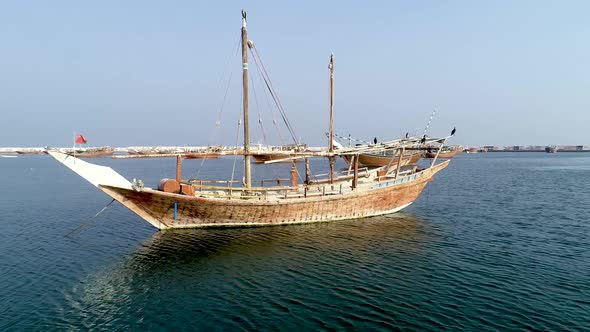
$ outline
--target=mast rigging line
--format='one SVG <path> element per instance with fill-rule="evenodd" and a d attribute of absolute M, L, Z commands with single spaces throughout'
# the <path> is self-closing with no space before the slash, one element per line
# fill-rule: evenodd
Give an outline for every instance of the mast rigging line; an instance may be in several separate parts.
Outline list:
<path fill-rule="evenodd" d="M 243 115 L 239 114 L 238 119 L 238 123 L 236 133 L 235 146 L 237 150 L 239 139 L 239 137 L 241 125 L 242 116 Z M 234 160 L 232 168 L 232 172 L 231 181 L 228 183 L 228 187 L 232 186 L 232 184 L 234 180 L 235 174 L 235 170 L 238 157 L 238 153 L 234 155 Z M 237 112 L 240 113 L 242 112 Z"/>
<path fill-rule="evenodd" d="M 359 142 L 365 144 L 372 144 L 372 143 L 367 141 L 355 138 L 350 137 L 352 136 L 345 137 L 340 135 L 336 133 L 335 133 L 332 135 L 336 138 L 344 140 L 351 141 Z M 329 137 L 329 133 L 327 131 L 325 135 Z"/>
<path fill-rule="evenodd" d="M 225 107 L 226 102 L 228 93 L 230 88 L 233 75 L 233 71 L 227 69 L 232 67 L 230 65 L 232 58 L 231 54 L 227 60 L 225 67 L 220 80 L 220 83 L 223 83 L 223 78 L 228 71 L 229 73 L 229 77 L 226 85 L 225 90 L 219 112 L 218 111 L 217 118 L 215 124 L 215 129 L 220 128 L 221 124 L 222 114 Z M 238 55 L 239 48 L 240 44 L 240 40 L 239 37 L 236 41 L 235 46 L 234 57 Z M 211 135 L 214 136 L 216 135 Z"/>
<path fill-rule="evenodd" d="M 218 140 L 221 126 L 221 121 L 223 112 L 227 99 L 233 76 L 233 71 L 229 70 L 232 59 L 231 53 L 226 62 L 225 67 L 221 75 L 220 80 L 221 85 L 225 76 L 228 71 L 229 75 L 223 96 L 214 126 L 213 130 L 209 137 L 209 141 L 208 145 L 215 145 L 217 140 L 217 144 L 219 144 Z M 240 38 L 237 38 L 235 45 L 232 49 L 235 49 L 233 57 L 236 57 L 238 54 L 240 43 Z M 207 158 L 203 158 L 196 172 L 195 178 L 198 178 L 203 167 L 206 159 Z"/>
<path fill-rule="evenodd" d="M 285 145 L 285 140 L 284 140 L 277 122 L 275 117 L 275 113 L 271 104 L 269 100 L 268 94 L 265 93 L 263 94 L 266 105 L 271 116 L 272 122 L 275 128 L 281 145 Z M 261 86 L 263 82 L 262 76 L 259 71 L 259 73 L 258 78 L 260 82 Z"/>
<path fill-rule="evenodd" d="M 250 80 L 252 84 L 252 88 L 255 101 L 258 114 L 258 122 L 263 136 L 263 140 L 265 144 L 268 144 L 267 138 L 263 123 L 261 109 L 258 100 L 255 86 L 254 81 L 254 79 L 250 75 Z"/>
<path fill-rule="evenodd" d="M 94 218 L 95 218 L 103 212 L 114 202 L 115 202 L 115 199 L 113 199 L 97 213 L 93 216 L 94 217 L 89 218 L 89 222 L 83 223 L 74 229 L 64 235 L 64 237 L 68 237 L 72 234 L 80 230 L 84 229 L 94 222 Z"/>
<path fill-rule="evenodd" d="M 434 116 L 435 116 L 436 110 L 436 108 L 434 108 L 432 113 L 431 114 L 426 126 L 423 132 L 423 137 L 425 137 L 428 129 Z"/>
<path fill-rule="evenodd" d="M 249 43 L 251 44 L 250 50 L 259 73 L 263 79 L 268 90 L 272 97 L 291 136 L 295 144 L 299 144 L 297 137 L 291 124 L 288 119 L 285 111 L 280 100 L 276 91 L 273 86 L 267 71 L 263 63 L 259 53 L 257 49 L 253 43 Z"/>

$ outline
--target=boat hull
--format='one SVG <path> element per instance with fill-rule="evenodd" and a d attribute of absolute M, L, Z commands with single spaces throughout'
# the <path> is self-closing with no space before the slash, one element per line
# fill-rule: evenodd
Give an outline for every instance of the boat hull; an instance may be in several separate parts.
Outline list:
<path fill-rule="evenodd" d="M 397 167 L 398 161 L 398 156 L 391 157 L 374 155 L 366 154 L 359 154 L 359 165 L 369 167 L 380 167 L 384 166 Z M 421 154 L 413 154 L 408 156 L 404 155 L 402 158 L 401 166 L 411 165 L 417 163 L 421 157 Z M 350 163 L 350 157 L 345 155 L 344 159 L 348 165 Z"/>
<path fill-rule="evenodd" d="M 186 159 L 216 159 L 220 157 L 220 153 L 187 153 L 189 154 L 185 154 L 182 156 Z"/>
<path fill-rule="evenodd" d="M 454 157 L 457 153 L 457 151 L 450 151 L 448 152 L 442 152 L 438 154 L 438 158 L 441 159 L 449 159 Z M 436 152 L 427 152 L 426 154 L 425 152 L 424 158 L 432 159 L 436 157 Z"/>
<path fill-rule="evenodd" d="M 98 152 L 88 152 L 72 153 L 72 155 L 78 158 L 92 158 L 109 157 L 113 155 L 115 151 L 100 151 Z"/>
<path fill-rule="evenodd" d="M 374 182 L 372 189 L 354 191 L 344 194 L 325 195 L 318 197 L 276 199 L 275 201 L 244 199 L 233 199 L 196 197 L 170 193 L 149 189 L 137 190 L 112 186 L 100 185 L 101 190 L 159 229 L 210 227 L 237 227 L 278 225 L 332 221 L 359 218 L 380 215 L 396 212 L 408 206 L 416 200 L 428 182 L 432 180 L 435 173 L 447 166 L 447 162 L 426 170 L 412 180 L 398 183 L 387 185 L 387 182 Z"/>
<path fill-rule="evenodd" d="M 365 177 L 358 180 L 358 187 L 352 191 L 349 186 L 352 182 L 345 180 L 334 184 L 335 191 L 326 190 L 330 185 L 315 188 L 321 191 L 307 190 L 302 186 L 292 188 L 284 187 L 274 194 L 268 192 L 263 196 L 244 198 L 236 196 L 229 196 L 210 191 L 199 192 L 189 195 L 165 192 L 148 188 L 140 188 L 135 181 L 131 183 L 109 167 L 92 164 L 60 152 L 48 151 L 50 155 L 158 229 L 209 227 L 237 227 L 283 225 L 288 224 L 320 222 L 359 218 L 386 214 L 396 212 L 413 203 L 433 176 L 448 165 L 449 160 L 424 170 L 397 178 Z"/>
<path fill-rule="evenodd" d="M 114 154 L 114 149 L 109 147 L 98 147 L 96 148 L 90 148 L 68 149 L 63 149 L 63 152 L 69 155 L 73 156 L 77 158 L 90 158 L 109 157 Z"/>
<path fill-rule="evenodd" d="M 291 156 L 288 154 L 251 154 L 254 159 L 256 163 L 262 163 L 270 161 L 279 160 L 281 160 L 278 162 L 291 163 L 294 161 L 298 161 L 295 159 L 287 159 Z"/>

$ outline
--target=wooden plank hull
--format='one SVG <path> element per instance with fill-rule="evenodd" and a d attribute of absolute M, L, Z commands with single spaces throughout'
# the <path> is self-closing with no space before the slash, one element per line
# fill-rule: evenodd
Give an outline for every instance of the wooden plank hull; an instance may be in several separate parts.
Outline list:
<path fill-rule="evenodd" d="M 458 152 L 456 151 L 449 151 L 447 152 L 443 152 L 439 153 L 438 158 L 443 159 L 449 159 L 454 157 Z M 430 159 L 435 158 L 436 154 L 436 152 L 428 152 L 426 153 L 425 153 L 424 157 Z"/>
<path fill-rule="evenodd" d="M 105 151 L 85 152 L 81 152 L 71 153 L 71 155 L 76 157 L 79 158 L 91 158 L 108 157 L 113 155 L 114 151 L 112 150 L 110 151 Z"/>
<path fill-rule="evenodd" d="M 215 159 L 220 157 L 220 153 L 187 153 L 189 154 L 185 154 L 182 156 L 186 159 Z"/>
<path fill-rule="evenodd" d="M 284 158 L 289 158 L 291 156 L 288 154 L 282 153 L 279 153 L 275 154 L 251 154 L 254 159 L 256 163 L 263 163 L 268 161 L 279 160 L 283 160 L 279 162 L 291 163 L 298 160 L 294 159 L 286 159 Z"/>
<path fill-rule="evenodd" d="M 32 150 L 24 150 L 26 151 L 20 150 L 15 150 L 16 154 L 43 154 L 46 152 L 39 150 L 34 150 L 30 149 Z"/>
<path fill-rule="evenodd" d="M 279 225 L 301 223 L 321 222 L 366 217 L 396 212 L 410 205 L 420 194 L 426 185 L 438 171 L 446 167 L 448 163 L 443 163 L 403 180 L 399 178 L 397 184 L 394 180 L 372 183 L 370 188 L 347 193 L 303 198 L 291 198 L 272 200 L 210 198 L 169 193 L 148 189 L 137 191 L 132 189 L 101 185 L 99 187 L 107 194 L 159 229 L 202 227 L 235 227 Z"/>
<path fill-rule="evenodd" d="M 86 158 L 107 157 L 112 156 L 115 152 L 113 148 L 107 147 L 91 147 L 89 148 L 84 147 L 80 148 L 68 148 L 60 149 L 60 151 L 68 155 L 78 158 Z"/>
<path fill-rule="evenodd" d="M 359 154 L 359 165 L 369 167 L 380 167 L 389 165 L 392 167 L 397 167 L 398 161 L 398 156 L 391 157 L 387 156 L 382 156 L 367 154 Z M 407 156 L 405 154 L 402 159 L 402 166 L 414 164 L 421 158 L 421 154 L 412 154 Z M 343 159 L 349 164 L 350 162 L 350 157 L 347 156 Z"/>
<path fill-rule="evenodd" d="M 214 188 L 200 188 L 198 192 L 184 191 L 187 195 L 167 192 L 146 188 L 137 182 L 132 183 L 107 166 L 95 165 L 57 151 L 48 151 L 50 155 L 135 213 L 158 229 L 201 227 L 235 227 L 279 225 L 330 221 L 365 217 L 392 213 L 400 210 L 411 204 L 416 199 L 433 176 L 448 165 L 449 160 L 417 172 L 401 173 L 397 179 L 393 176 L 379 176 L 377 172 L 366 172 L 362 178 L 342 178 L 335 182 L 333 189 L 327 189 L 332 185 L 313 182 L 307 190 L 302 184 L 291 187 L 278 187 L 270 191 L 254 189 L 248 196 L 239 196 L 240 190 L 233 194 L 224 187 Z M 350 184 L 358 182 L 357 188 L 351 189 Z"/>

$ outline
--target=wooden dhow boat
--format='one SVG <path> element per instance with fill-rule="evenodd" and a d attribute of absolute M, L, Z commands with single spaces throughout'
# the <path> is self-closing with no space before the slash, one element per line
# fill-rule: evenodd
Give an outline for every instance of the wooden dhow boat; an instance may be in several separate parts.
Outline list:
<path fill-rule="evenodd" d="M 381 167 L 383 166 L 396 167 L 400 162 L 402 167 L 403 166 L 411 165 L 415 164 L 421 159 L 422 155 L 421 151 L 406 151 L 400 160 L 399 153 L 393 153 L 396 151 L 385 151 L 380 153 L 375 153 L 359 154 L 359 163 L 361 166 L 372 167 Z M 347 156 L 342 157 L 349 166 L 353 160 Z"/>
<path fill-rule="evenodd" d="M 557 151 L 557 147 L 555 146 L 546 146 L 545 148 L 545 152 L 548 153 L 556 153 Z"/>
<path fill-rule="evenodd" d="M 450 159 L 452 158 L 456 155 L 462 153 L 462 148 L 458 146 L 446 147 L 442 147 L 438 146 L 436 147 L 430 146 L 428 146 L 426 152 L 425 152 L 423 157 L 433 159 L 431 158 Z"/>
<path fill-rule="evenodd" d="M 220 157 L 221 153 L 219 152 L 196 152 L 194 153 L 188 153 L 184 154 L 184 158 L 187 159 L 215 159 Z"/>
<path fill-rule="evenodd" d="M 88 147 L 66 148 L 60 149 L 61 152 L 80 158 L 88 158 L 109 157 L 114 154 L 114 148 L 106 146 L 102 147 Z"/>
<path fill-rule="evenodd" d="M 56 150 L 48 150 L 50 155 L 111 197 L 160 230 L 176 228 L 279 225 L 330 221 L 366 217 L 396 212 L 412 204 L 437 173 L 448 165 L 449 161 L 438 163 L 435 157 L 428 167 L 403 166 L 399 162 L 396 167 L 383 167 L 372 169 L 359 168 L 361 154 L 376 154 L 388 151 L 397 151 L 401 157 L 406 150 L 418 147 L 425 143 L 444 143 L 448 137 L 421 139 L 406 139 L 387 141 L 375 146 L 364 145 L 335 150 L 333 144 L 333 81 L 334 63 L 331 55 L 329 68 L 330 80 L 330 112 L 329 149 L 322 151 L 294 152 L 288 159 L 305 161 L 305 180 L 299 183 L 297 169 L 293 163 L 290 180 L 287 184 L 269 187 L 257 186 L 251 175 L 251 150 L 249 134 L 248 91 L 248 50 L 254 47 L 247 37 L 246 14 L 242 11 L 242 38 L 244 143 L 244 173 L 243 186 L 237 188 L 232 181 L 183 180 L 181 174 L 181 155 L 177 156 L 176 179 L 163 179 L 157 189 L 145 187 L 141 180 L 130 181 L 109 167 L 92 164 Z M 330 167 L 327 177 L 319 179 L 310 175 L 309 158 L 316 157 L 328 158 Z M 343 173 L 334 172 L 336 157 L 350 157 L 352 166 Z"/>
<path fill-rule="evenodd" d="M 304 144 L 290 144 L 286 145 L 265 147 L 267 146 L 261 146 L 257 149 L 252 151 L 252 156 L 257 163 L 262 163 L 271 161 L 284 162 L 288 162 L 297 161 L 297 159 L 289 159 L 289 157 L 293 156 L 295 153 L 305 151 L 307 146 Z"/>
<path fill-rule="evenodd" d="M 451 151 L 447 150 L 445 151 L 443 150 L 438 156 L 438 158 L 445 159 L 450 159 L 454 157 L 458 152 L 459 151 Z M 431 152 L 427 152 L 424 154 L 424 158 L 435 158 L 437 154 L 436 152 L 430 151 Z"/>

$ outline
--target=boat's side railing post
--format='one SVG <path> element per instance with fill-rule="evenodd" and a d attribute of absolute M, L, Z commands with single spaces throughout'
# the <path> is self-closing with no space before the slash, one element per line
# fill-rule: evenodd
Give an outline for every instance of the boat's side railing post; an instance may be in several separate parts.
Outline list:
<path fill-rule="evenodd" d="M 305 184 L 308 185 L 310 184 L 311 174 L 310 176 L 311 172 L 310 169 L 309 158 L 305 158 Z"/>
<path fill-rule="evenodd" d="M 182 159 L 181 155 L 176 155 L 176 181 L 179 183 L 181 183 L 181 169 Z"/>
<path fill-rule="evenodd" d="M 397 166 L 395 175 L 395 179 L 397 179 L 401 168 L 402 159 L 405 148 L 401 148 L 399 151 L 399 157 Z"/>
<path fill-rule="evenodd" d="M 439 148 L 434 158 L 433 159 L 430 167 L 432 167 L 434 166 L 439 155 L 443 147 L 446 142 L 446 137 L 443 142 L 441 143 L 443 144 L 440 144 Z"/>
<path fill-rule="evenodd" d="M 352 159 L 350 159 L 349 166 L 347 171 L 347 175 L 350 175 L 351 170 L 353 166 L 354 160 L 354 155 L 349 157 Z"/>
<path fill-rule="evenodd" d="M 358 184 L 358 176 L 359 168 L 358 170 L 359 162 L 359 154 L 355 154 L 354 157 L 354 172 L 352 184 L 352 189 L 356 189 Z"/>
<path fill-rule="evenodd" d="M 297 191 L 298 183 L 298 169 L 297 169 L 295 161 L 292 162 L 290 185 L 291 185 L 293 191 Z"/>

